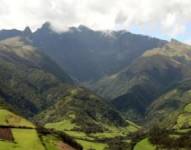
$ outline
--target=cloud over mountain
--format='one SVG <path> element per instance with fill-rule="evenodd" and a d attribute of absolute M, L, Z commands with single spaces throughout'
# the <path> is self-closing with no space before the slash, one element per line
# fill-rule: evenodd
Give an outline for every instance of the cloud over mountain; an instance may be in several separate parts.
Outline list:
<path fill-rule="evenodd" d="M 16 28 L 23 28 L 27 25 L 31 25 L 33 29 L 35 29 L 40 26 L 42 22 L 49 21 L 53 24 L 55 28 L 59 30 L 63 30 L 70 26 L 76 26 L 82 24 L 86 25 L 94 29 L 128 29 L 134 26 L 138 26 L 142 27 L 146 26 L 150 28 L 158 29 L 160 26 L 160 30 L 170 35 L 175 35 L 180 34 L 185 32 L 187 27 L 191 19 L 191 0 L 159 0 L 102 0 L 37 0 L 13 0 L 0 0 L 1 4 L 0 9 L 0 28 L 4 27 L 9 28 L 15 27 Z"/>

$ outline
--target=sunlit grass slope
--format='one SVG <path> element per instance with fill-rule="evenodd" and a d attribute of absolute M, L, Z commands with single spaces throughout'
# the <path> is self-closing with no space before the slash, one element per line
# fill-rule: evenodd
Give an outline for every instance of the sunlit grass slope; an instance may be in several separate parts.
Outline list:
<path fill-rule="evenodd" d="M 16 115 L 13 113 L 5 109 L 0 109 L 0 125 L 12 126 L 19 127 L 29 127 L 34 128 L 34 125 L 32 123 L 25 119 L 17 115 Z"/>
<path fill-rule="evenodd" d="M 140 142 L 135 145 L 134 150 L 156 150 L 156 147 L 151 144 L 148 139 L 149 138 L 146 138 L 140 141 Z"/>

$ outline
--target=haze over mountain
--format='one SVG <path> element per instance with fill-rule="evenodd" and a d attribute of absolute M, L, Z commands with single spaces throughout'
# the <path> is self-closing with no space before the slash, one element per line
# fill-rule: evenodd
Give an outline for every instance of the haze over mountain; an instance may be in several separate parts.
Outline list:
<path fill-rule="evenodd" d="M 190 116 L 190 100 L 191 52 L 191 46 L 182 43 L 173 39 L 170 42 L 142 35 L 138 35 L 125 31 L 96 31 L 84 26 L 72 27 L 67 31 L 60 33 L 56 32 L 50 28 L 50 23 L 46 23 L 34 33 L 27 26 L 24 31 L 16 30 L 0 30 L 0 101 L 3 108 L 15 113 L 29 118 L 35 122 L 46 127 L 46 132 L 57 131 L 60 133 L 67 133 L 84 146 L 90 148 L 92 144 L 102 148 L 117 149 L 115 146 L 126 149 L 132 146 L 134 141 L 131 136 L 141 128 L 130 120 L 137 122 L 144 126 L 149 127 L 154 123 L 158 123 L 162 127 L 166 127 L 177 130 L 190 128 L 191 124 L 189 120 Z M 115 144 L 108 142 L 111 140 L 116 141 L 121 144 Z M 129 145 L 126 141 L 129 137 L 132 140 Z"/>
<path fill-rule="evenodd" d="M 113 129 L 118 132 L 127 129 L 128 133 L 130 129 L 134 131 L 137 129 L 136 125 L 132 125 L 129 121 L 124 119 L 118 111 L 117 111 L 108 103 L 102 98 L 96 95 L 92 92 L 75 84 L 69 76 L 55 63 L 41 51 L 33 46 L 28 38 L 24 35 L 10 38 L 0 41 L 0 83 L 0 102 L 8 106 L 9 107 L 3 107 L 3 109 L 10 107 L 12 112 L 14 112 L 31 119 L 39 124 L 45 125 L 49 128 L 55 128 L 58 123 L 63 123 L 62 132 L 69 129 L 76 132 L 91 133 L 102 133 L 106 131 L 113 134 Z"/>
<path fill-rule="evenodd" d="M 146 36 L 133 34 L 124 30 L 125 31 L 95 31 L 85 26 L 79 26 L 78 28 L 72 27 L 69 30 L 62 33 L 58 33 L 51 29 L 51 25 L 48 22 L 42 25 L 43 26 L 33 33 L 31 32 L 30 28 L 26 28 L 23 32 L 18 30 L 4 30 L 0 31 L 0 39 L 3 39 L 14 36 L 19 36 L 24 35 L 28 37 L 32 43 L 60 65 L 71 76 L 75 79 L 81 82 L 85 82 L 99 79 L 99 78 L 119 71 L 128 65 L 136 58 L 143 54 L 146 50 L 154 48 L 163 46 L 167 41 L 157 39 Z M 77 62 L 79 63 L 74 63 L 74 61 Z"/>
<path fill-rule="evenodd" d="M 43 26 L 33 33 L 30 39 L 34 42 L 32 43 L 37 46 L 47 54 L 61 66 L 63 66 L 71 76 L 80 81 L 88 81 L 95 80 L 103 76 L 119 71 L 131 63 L 134 59 L 142 54 L 145 50 L 150 49 L 157 47 L 160 47 L 166 43 L 166 41 L 161 40 L 140 35 L 136 35 L 126 31 L 110 31 L 106 32 L 102 31 L 95 31 L 87 27 L 81 25 L 78 28 L 72 27 L 67 31 L 62 33 L 57 33 L 52 30 L 49 23 L 45 23 Z"/>
<path fill-rule="evenodd" d="M 39 112 L 55 103 L 65 97 L 69 98 L 72 93 L 76 96 L 76 101 L 79 102 L 81 95 L 86 99 L 86 96 L 92 104 L 96 100 L 95 104 L 99 105 L 99 101 L 101 107 L 107 107 L 104 105 L 107 105 L 103 100 L 99 100 L 93 93 L 91 99 L 91 93 L 86 90 L 78 90 L 77 86 L 73 82 L 69 76 L 55 63 L 45 55 L 37 49 L 30 44 L 24 37 L 13 37 L 0 42 L 0 53 L 1 61 L 0 65 L 1 69 L 0 74 L 1 72 L 1 90 L 0 94 L 6 103 L 10 103 L 12 105 L 25 115 L 34 115 Z M 70 102 L 73 108 L 77 107 L 81 108 L 80 104 L 75 106 L 74 102 Z M 82 105 L 89 104 L 82 99 L 81 101 Z M 115 118 L 120 120 L 120 115 Z M 108 106 L 108 109 L 104 109 L 102 110 L 110 111 Z M 69 114 L 69 105 L 67 108 Z M 84 111 L 80 110 L 85 114 L 85 109 Z M 103 113 L 98 116 L 105 115 Z M 93 113 L 98 113 L 98 110 Z"/>
<path fill-rule="evenodd" d="M 118 73 L 111 76 L 106 77 L 100 80 L 96 83 L 94 83 L 95 89 L 98 93 L 105 97 L 110 97 L 108 98 L 115 99 L 111 102 L 122 112 L 127 116 L 139 119 L 144 119 L 144 114 L 147 110 L 149 105 L 151 105 L 153 101 L 163 93 L 169 87 L 185 79 L 190 78 L 191 72 L 190 62 L 191 46 L 187 45 L 174 40 L 171 41 L 171 42 L 165 45 L 161 48 L 154 48 L 156 49 L 146 51 L 143 55 L 135 60 L 132 64 L 122 71 Z"/>
<path fill-rule="evenodd" d="M 23 0 L 0 0 L 0 100 L 0 150 L 191 150 L 191 44 L 191 28 L 191 0 L 160 0 L 156 1 L 150 0 Z"/>
<path fill-rule="evenodd" d="M 0 59 L 1 57 L 0 65 L 1 69 L 0 70 L 1 78 L 0 83 L 1 81 L 1 97 L 7 102 L 14 105 L 20 111 L 25 112 L 22 114 L 29 115 L 34 114 L 47 105 L 50 105 L 52 101 L 50 97 L 48 101 L 45 89 L 50 93 L 55 88 L 55 84 L 59 85 L 61 81 L 67 84 L 72 84 L 72 81 L 68 75 L 56 64 L 50 60 L 47 56 L 43 54 L 27 42 L 27 40 L 21 37 L 12 37 L 14 38 L 7 39 L 0 42 Z M 27 112 L 24 110 L 28 110 Z"/>

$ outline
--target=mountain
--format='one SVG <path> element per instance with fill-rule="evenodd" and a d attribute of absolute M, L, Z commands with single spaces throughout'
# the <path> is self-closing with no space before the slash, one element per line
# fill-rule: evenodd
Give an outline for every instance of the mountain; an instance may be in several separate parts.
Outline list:
<path fill-rule="evenodd" d="M 148 123 L 159 122 L 161 125 L 171 127 L 169 126 L 176 128 L 189 128 L 191 124 L 189 119 L 190 117 L 190 102 L 191 104 L 190 97 L 190 89 L 191 87 L 190 76 L 184 80 L 179 82 L 169 87 L 167 91 L 158 97 L 147 110 L 147 115 Z M 172 49 L 168 50 L 168 53 L 165 53 L 171 57 L 173 57 L 179 61 L 184 63 L 190 66 L 190 62 L 191 50 L 190 46 L 181 44 L 180 42 L 173 40 L 174 46 L 178 47 L 180 51 L 171 51 Z M 149 55 L 153 52 L 151 52 L 147 54 Z M 161 51 L 162 54 L 165 51 Z M 155 118 L 153 117 L 151 116 L 155 116 Z"/>
<path fill-rule="evenodd" d="M 8 38 L 16 37 L 21 36 L 30 36 L 32 33 L 31 29 L 29 28 L 31 27 L 26 27 L 23 31 L 15 29 L 13 29 L 7 30 L 9 29 L 5 30 L 6 29 L 0 30 L 0 40 L 4 40 Z"/>
<path fill-rule="evenodd" d="M 191 122 L 189 118 L 191 117 L 191 113 L 190 109 L 191 103 L 190 96 L 191 84 L 191 80 L 189 79 L 182 81 L 170 87 L 169 88 L 168 90 L 153 102 L 151 106 L 147 109 L 147 117 L 148 123 L 153 124 L 151 123 L 157 122 L 162 126 L 170 128 L 170 127 L 179 129 L 183 128 L 187 128 L 191 127 Z"/>
<path fill-rule="evenodd" d="M 99 78 L 119 71 L 131 63 L 134 59 L 143 54 L 147 50 L 162 46 L 168 42 L 154 38 L 146 36 L 133 34 L 129 32 L 125 31 L 95 31 L 85 26 L 73 27 L 69 28 L 68 31 L 58 33 L 52 30 L 50 23 L 45 23 L 44 25 L 32 34 L 30 35 L 30 39 L 36 47 L 37 47 L 50 57 L 62 67 L 65 69 L 68 74 L 78 81 L 82 82 L 86 82 L 99 79 Z"/>
<path fill-rule="evenodd" d="M 71 136 L 79 142 L 84 148 L 86 150 L 93 148 L 96 150 L 103 150 L 109 147 L 113 147 L 112 141 L 115 141 L 116 138 L 120 138 L 122 140 L 117 141 L 120 149 L 127 149 L 123 145 L 126 141 L 128 135 L 133 133 L 140 129 L 140 127 L 128 120 L 124 120 L 119 113 L 102 99 L 91 92 L 81 87 L 77 89 L 70 91 L 70 94 L 65 96 L 59 101 L 52 106 L 45 110 L 41 112 L 36 117 L 35 115 L 34 120 L 40 120 L 40 123 L 49 129 L 52 129 L 64 132 Z"/>
<path fill-rule="evenodd" d="M 0 74 L 1 78 L 0 83 L 0 95 L 5 102 L 15 106 L 17 108 L 24 111 L 27 110 L 28 113 L 33 115 L 46 108 L 56 103 L 63 98 L 68 97 L 72 93 L 76 91 L 77 93 L 77 98 L 74 99 L 74 101 L 78 101 L 78 97 L 82 101 L 81 105 L 90 105 L 94 106 L 93 103 L 95 104 L 100 101 L 102 101 L 100 106 L 106 107 L 106 103 L 102 100 L 97 98 L 88 99 L 83 101 L 83 97 L 85 99 L 92 95 L 91 93 L 84 89 L 82 90 L 78 90 L 78 86 L 74 84 L 68 75 L 55 63 L 45 55 L 30 44 L 25 38 L 19 37 L 15 37 L 4 40 L 0 42 Z M 74 107 L 80 107 L 76 109 L 81 109 L 81 106 L 76 105 L 73 103 Z M 107 106 L 107 110 L 109 111 L 109 106 Z M 119 115 L 116 119 L 120 119 Z M 123 122 L 122 118 L 120 122 Z M 82 93 L 82 98 L 80 97 Z"/>
<path fill-rule="evenodd" d="M 20 36 L 24 33 L 23 32 L 19 30 L 15 29 L 11 29 L 13 30 L 1 30 L 0 33 L 0 40 L 2 40 L 13 37 Z"/>
<path fill-rule="evenodd" d="M 0 86 L 0 96 L 3 100 L 12 105 L 21 112 L 25 115 L 30 116 L 36 113 L 48 105 L 51 105 L 56 99 L 51 98 L 56 95 L 60 91 L 54 92 L 55 88 L 59 86 L 64 86 L 59 84 L 61 81 L 67 85 L 74 83 L 70 78 L 58 65 L 53 62 L 45 55 L 44 55 L 31 45 L 27 41 L 27 40 L 21 37 L 14 37 L 16 38 L 11 38 L 4 40 L 0 42 Z"/>
<path fill-rule="evenodd" d="M 42 124 L 48 123 L 52 125 L 51 123 L 56 124 L 69 124 L 68 128 L 79 131 L 88 132 L 102 132 L 108 129 L 106 128 L 109 127 L 113 127 L 111 126 L 120 127 L 124 127 L 128 125 L 128 123 L 120 116 L 118 112 L 111 108 L 111 106 L 103 101 L 103 99 L 95 95 L 91 92 L 83 88 L 77 88 L 69 91 L 71 92 L 52 106 L 50 107 L 46 110 L 40 113 L 36 118 L 37 120 L 41 120 Z"/>
<path fill-rule="evenodd" d="M 50 23 L 46 23 L 34 33 L 28 26 L 23 31 L 15 30 L 4 30 L 0 31 L 0 147 L 11 149 L 19 149 L 29 147 L 33 149 L 56 149 L 81 149 L 82 147 L 74 141 L 76 141 L 82 145 L 84 149 L 108 150 L 125 149 L 143 149 L 146 145 L 153 149 L 160 144 L 162 137 L 160 137 L 156 144 L 155 136 L 161 133 L 171 144 L 182 141 L 181 139 L 186 137 L 191 127 L 191 103 L 190 99 L 191 81 L 191 46 L 182 43 L 173 39 L 169 42 L 162 40 L 141 35 L 137 35 L 126 31 L 95 31 L 84 26 L 72 27 L 66 31 L 58 33 L 53 30 Z M 151 132 L 144 128 L 149 128 L 156 123 L 161 127 L 165 127 L 167 134 L 164 134 L 164 130 L 158 129 L 157 134 Z M 89 87 L 92 91 L 78 85 L 78 82 Z M 142 125 L 142 128 L 129 120 L 136 121 Z M 170 138 L 175 135 L 179 137 L 177 141 Z M 167 146 L 163 139 L 161 144 Z M 24 137 L 31 140 L 23 140 Z"/>
<path fill-rule="evenodd" d="M 99 94 L 103 96 L 108 98 L 113 99 L 112 102 L 116 108 L 124 114 L 129 118 L 136 119 L 144 119 L 145 114 L 147 110 L 147 107 L 149 107 L 155 99 L 165 92 L 168 87 L 173 85 L 178 82 L 185 79 L 189 78 L 191 74 L 190 61 L 191 47 L 185 44 L 173 40 L 161 48 L 157 48 L 150 50 L 146 51 L 142 56 L 138 58 L 130 65 L 127 68 L 120 72 L 111 76 L 106 77 L 94 83 L 95 87 L 94 90 Z"/>
<path fill-rule="evenodd" d="M 131 132 L 135 132 L 138 128 L 135 124 L 123 118 L 120 113 L 102 98 L 96 95 L 92 92 L 75 84 L 71 78 L 53 61 L 41 51 L 33 46 L 28 38 L 24 36 L 17 36 L 19 37 L 10 38 L 0 41 L 0 102 L 4 103 L 19 115 L 24 116 L 51 129 L 46 132 L 49 132 L 59 130 L 59 134 L 67 131 L 68 135 L 73 135 L 73 131 L 77 134 L 83 134 L 84 138 L 79 142 L 88 142 L 85 138 L 89 138 L 89 134 L 102 134 L 111 139 L 117 136 L 125 136 Z M 94 137 L 94 143 L 99 143 L 98 137 Z M 101 145 L 107 145 L 104 141 Z M 103 136 L 100 140 L 104 140 Z M 13 122 L 17 122 L 14 119 Z"/>
<path fill-rule="evenodd" d="M 134 34 L 124 30 L 120 31 L 95 31 L 85 26 L 81 25 L 78 27 L 71 27 L 66 31 L 59 33 L 53 30 L 50 23 L 46 22 L 37 31 L 33 32 L 31 31 L 30 27 L 26 27 L 23 31 L 15 29 L 9 30 L 0 30 L 0 40 L 4 40 L 8 38 L 19 36 L 25 36 L 32 43 L 46 54 L 54 61 L 60 65 L 68 74 L 78 81 L 83 82 L 87 82 L 96 80 L 103 76 L 112 74 L 119 71 L 131 63 L 134 59 L 143 54 L 146 50 L 154 48 L 163 46 L 167 41 L 154 38 L 142 35 Z M 74 63 L 73 59 L 74 60 L 79 63 Z"/>

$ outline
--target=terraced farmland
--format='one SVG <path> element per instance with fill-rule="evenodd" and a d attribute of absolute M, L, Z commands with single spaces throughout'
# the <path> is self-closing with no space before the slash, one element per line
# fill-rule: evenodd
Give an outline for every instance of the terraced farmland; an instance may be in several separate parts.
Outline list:
<path fill-rule="evenodd" d="M 3 150 L 74 150 L 76 149 L 66 143 L 56 134 L 51 135 L 51 133 L 45 134 L 41 133 L 37 130 L 35 125 L 29 121 L 24 118 L 17 115 L 6 109 L 1 108 L 3 109 L 0 109 L 0 149 Z"/>

